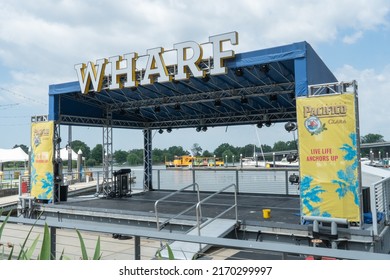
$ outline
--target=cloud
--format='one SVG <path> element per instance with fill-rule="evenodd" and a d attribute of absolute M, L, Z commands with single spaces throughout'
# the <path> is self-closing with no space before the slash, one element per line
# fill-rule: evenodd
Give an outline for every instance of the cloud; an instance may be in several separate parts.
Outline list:
<path fill-rule="evenodd" d="M 359 31 L 353 34 L 344 36 L 343 41 L 344 43 L 349 44 L 353 44 L 357 42 L 363 35 L 363 32 Z"/>
<path fill-rule="evenodd" d="M 158 47 L 171 49 L 175 43 L 191 40 L 201 43 L 207 42 L 209 36 L 232 31 L 238 31 L 240 43 L 237 48 L 237 52 L 245 52 L 300 41 L 308 41 L 312 46 L 343 43 L 348 44 L 356 44 L 369 31 L 387 29 L 390 4 L 387 0 L 373 0 L 369 2 L 350 0 L 339 0 L 336 5 L 333 0 L 314 1 L 308 0 L 291 1 L 287 0 L 265 1 L 202 0 L 192 1 L 169 0 L 165 1 L 151 0 L 138 1 L 102 0 L 87 0 L 83 1 L 71 0 L 42 0 L 28 1 L 17 0 L 0 2 L 0 81 L 3 87 L 31 98 L 47 101 L 48 85 L 77 80 L 74 64 L 131 52 L 137 52 L 141 55 L 145 54 L 147 49 Z M 42 110 L 42 105 L 30 102 L 29 106 L 36 106 L 36 111 Z M 0 91 L 1 100 L 9 98 L 4 92 Z M 372 75 L 379 79 L 379 72 Z M 47 107 L 42 113 L 46 113 Z"/>
<path fill-rule="evenodd" d="M 349 81 L 356 80 L 358 83 L 358 88 L 360 124 L 361 135 L 365 135 L 369 133 L 377 133 L 383 135 L 386 140 L 390 140 L 390 127 L 388 123 L 389 117 L 390 100 L 389 96 L 390 88 L 390 65 L 388 65 L 378 72 L 373 69 L 367 69 L 359 70 L 349 65 L 345 65 L 341 68 L 336 70 L 336 73 L 340 81 Z"/>

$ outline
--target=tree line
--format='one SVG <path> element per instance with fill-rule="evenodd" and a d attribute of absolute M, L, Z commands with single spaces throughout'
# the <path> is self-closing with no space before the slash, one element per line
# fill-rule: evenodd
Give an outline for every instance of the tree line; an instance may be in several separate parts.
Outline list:
<path fill-rule="evenodd" d="M 222 159 L 228 159 L 228 162 L 235 160 L 236 163 L 240 157 L 253 157 L 255 152 L 258 156 L 262 153 L 268 153 L 292 150 L 297 150 L 297 141 L 276 141 L 271 148 L 271 146 L 264 144 L 260 146 L 256 146 L 253 144 L 248 144 L 242 147 L 235 147 L 227 143 L 222 143 L 214 151 L 203 150 L 199 144 L 194 143 L 190 151 L 184 150 L 182 146 L 173 146 L 164 149 L 154 148 L 152 152 L 152 160 L 154 164 L 162 164 L 166 161 L 170 161 L 174 159 L 174 156 L 190 155 L 208 157 L 213 157 L 215 156 Z M 103 156 L 103 144 L 98 144 L 92 149 L 85 143 L 79 140 L 71 141 L 71 147 L 76 153 L 81 150 L 85 159 L 85 164 L 90 167 L 95 166 L 99 166 L 102 164 Z M 115 164 L 122 165 L 143 165 L 143 149 L 133 149 L 128 151 L 116 150 L 113 154 L 113 160 Z M 372 143 L 385 142 L 384 137 L 379 134 L 368 134 L 361 137 L 361 143 Z M 390 148 L 386 147 L 387 148 L 378 148 L 373 152 L 381 151 L 382 155 L 385 155 L 390 152 Z M 370 152 L 369 149 L 361 149 L 362 157 L 368 157 Z M 28 154 L 28 146 L 21 144 L 23 145 L 16 145 L 13 147 L 20 147 Z M 65 160 L 64 165 L 68 164 Z"/>

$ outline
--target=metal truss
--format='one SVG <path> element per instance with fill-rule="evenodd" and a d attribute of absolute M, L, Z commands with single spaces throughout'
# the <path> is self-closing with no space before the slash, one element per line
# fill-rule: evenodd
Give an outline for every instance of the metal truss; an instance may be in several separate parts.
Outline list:
<path fill-rule="evenodd" d="M 287 82 L 285 83 L 256 86 L 235 89 L 217 90 L 213 91 L 184 94 L 169 96 L 165 96 L 157 98 L 150 98 L 139 100 L 129 100 L 125 102 L 107 105 L 112 112 L 119 111 L 124 109 L 128 110 L 140 108 L 153 108 L 158 105 L 169 106 L 173 106 L 178 103 L 184 103 L 187 105 L 195 103 L 209 102 L 211 100 L 219 98 L 225 100 L 242 98 L 242 96 L 251 97 L 269 96 L 275 92 L 279 94 L 289 93 L 293 93 L 295 82 Z M 177 91 L 173 88 L 169 88 L 173 91 Z"/>
<path fill-rule="evenodd" d="M 330 83 L 314 85 L 310 85 L 309 88 L 309 96 L 314 96 L 328 94 L 337 94 L 349 92 L 353 93 L 357 93 L 358 87 L 357 81 L 354 80 L 350 82 L 342 82 Z"/>
<path fill-rule="evenodd" d="M 107 114 L 103 128 L 103 185 L 103 194 L 108 195 L 111 190 L 112 181 L 113 165 L 113 145 L 112 116 L 112 112 L 107 112 Z"/>
<path fill-rule="evenodd" d="M 144 191 L 148 191 L 153 190 L 152 181 L 152 134 L 150 129 L 145 129 L 143 130 L 144 138 Z"/>

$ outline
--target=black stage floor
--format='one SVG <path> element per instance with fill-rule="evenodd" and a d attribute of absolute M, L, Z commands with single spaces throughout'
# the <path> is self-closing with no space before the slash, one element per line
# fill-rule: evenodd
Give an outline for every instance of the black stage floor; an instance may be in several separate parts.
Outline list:
<path fill-rule="evenodd" d="M 291 224 L 299 224 L 300 220 L 299 215 L 300 203 L 299 196 L 247 194 L 237 194 L 238 215 L 238 219 L 242 221 L 258 223 L 260 221 L 279 222 Z M 156 201 L 172 193 L 169 191 L 155 191 L 143 192 L 134 194 L 130 197 L 114 198 L 100 198 L 92 196 L 71 197 L 65 202 L 61 202 L 54 205 L 46 205 L 47 208 L 53 207 L 57 208 L 72 209 L 109 213 L 135 214 L 143 216 L 155 216 L 155 210 L 154 206 Z M 158 213 L 162 216 L 172 216 L 197 203 L 197 196 L 196 192 L 189 191 L 178 193 L 158 203 Z M 203 217 L 214 217 L 229 207 L 234 203 L 234 195 L 231 193 L 225 193 L 216 195 L 202 204 L 202 213 Z M 234 219 L 235 217 L 234 210 L 231 210 L 221 218 Z M 196 214 L 194 209 L 184 214 L 184 216 L 196 218 Z M 270 218 L 265 219 L 263 216 L 263 209 L 270 209 Z M 201 200 L 213 194 L 213 193 L 202 192 L 201 195 Z"/>

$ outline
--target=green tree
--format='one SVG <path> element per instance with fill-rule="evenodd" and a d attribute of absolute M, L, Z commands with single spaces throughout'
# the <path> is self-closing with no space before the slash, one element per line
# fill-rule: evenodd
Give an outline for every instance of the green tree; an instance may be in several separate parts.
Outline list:
<path fill-rule="evenodd" d="M 120 150 L 118 150 L 114 152 L 114 158 L 116 162 L 116 163 L 120 164 L 128 162 L 127 161 L 128 152 Z"/>
<path fill-rule="evenodd" d="M 167 151 L 170 156 L 172 157 L 167 160 L 172 160 L 175 155 L 177 156 L 188 155 L 189 155 L 189 152 L 184 150 L 182 146 L 170 146 Z"/>
<path fill-rule="evenodd" d="M 230 150 L 233 154 L 237 154 L 238 153 L 237 148 L 236 148 L 231 145 L 227 143 L 224 143 L 220 145 L 214 150 L 214 154 L 218 157 L 222 157 L 223 153 L 227 150 Z"/>
<path fill-rule="evenodd" d="M 199 156 L 201 155 L 203 150 L 198 143 L 194 143 L 191 149 L 192 155 L 195 156 Z"/>
<path fill-rule="evenodd" d="M 92 149 L 91 154 L 91 159 L 94 159 L 97 165 L 102 163 L 103 155 L 103 148 L 102 144 L 98 144 Z"/>
<path fill-rule="evenodd" d="M 137 149 L 135 150 L 131 150 L 128 155 L 127 158 L 127 163 L 132 166 L 141 165 L 142 165 L 143 161 L 143 150 L 141 149 Z"/>
<path fill-rule="evenodd" d="M 71 142 L 71 147 L 77 154 L 80 149 L 82 151 L 83 155 L 86 159 L 90 158 L 90 152 L 91 154 L 90 147 L 82 141 L 78 140 L 75 140 Z"/>
<path fill-rule="evenodd" d="M 202 156 L 205 157 L 211 157 L 214 155 L 212 153 L 207 150 L 204 150 Z"/>
<path fill-rule="evenodd" d="M 278 141 L 274 143 L 273 147 L 273 151 L 283 151 L 290 150 L 290 148 L 289 144 L 283 141 Z"/>
<path fill-rule="evenodd" d="M 361 143 L 372 143 L 385 142 L 384 137 L 382 135 L 378 134 L 373 134 L 371 133 L 361 137 Z"/>

